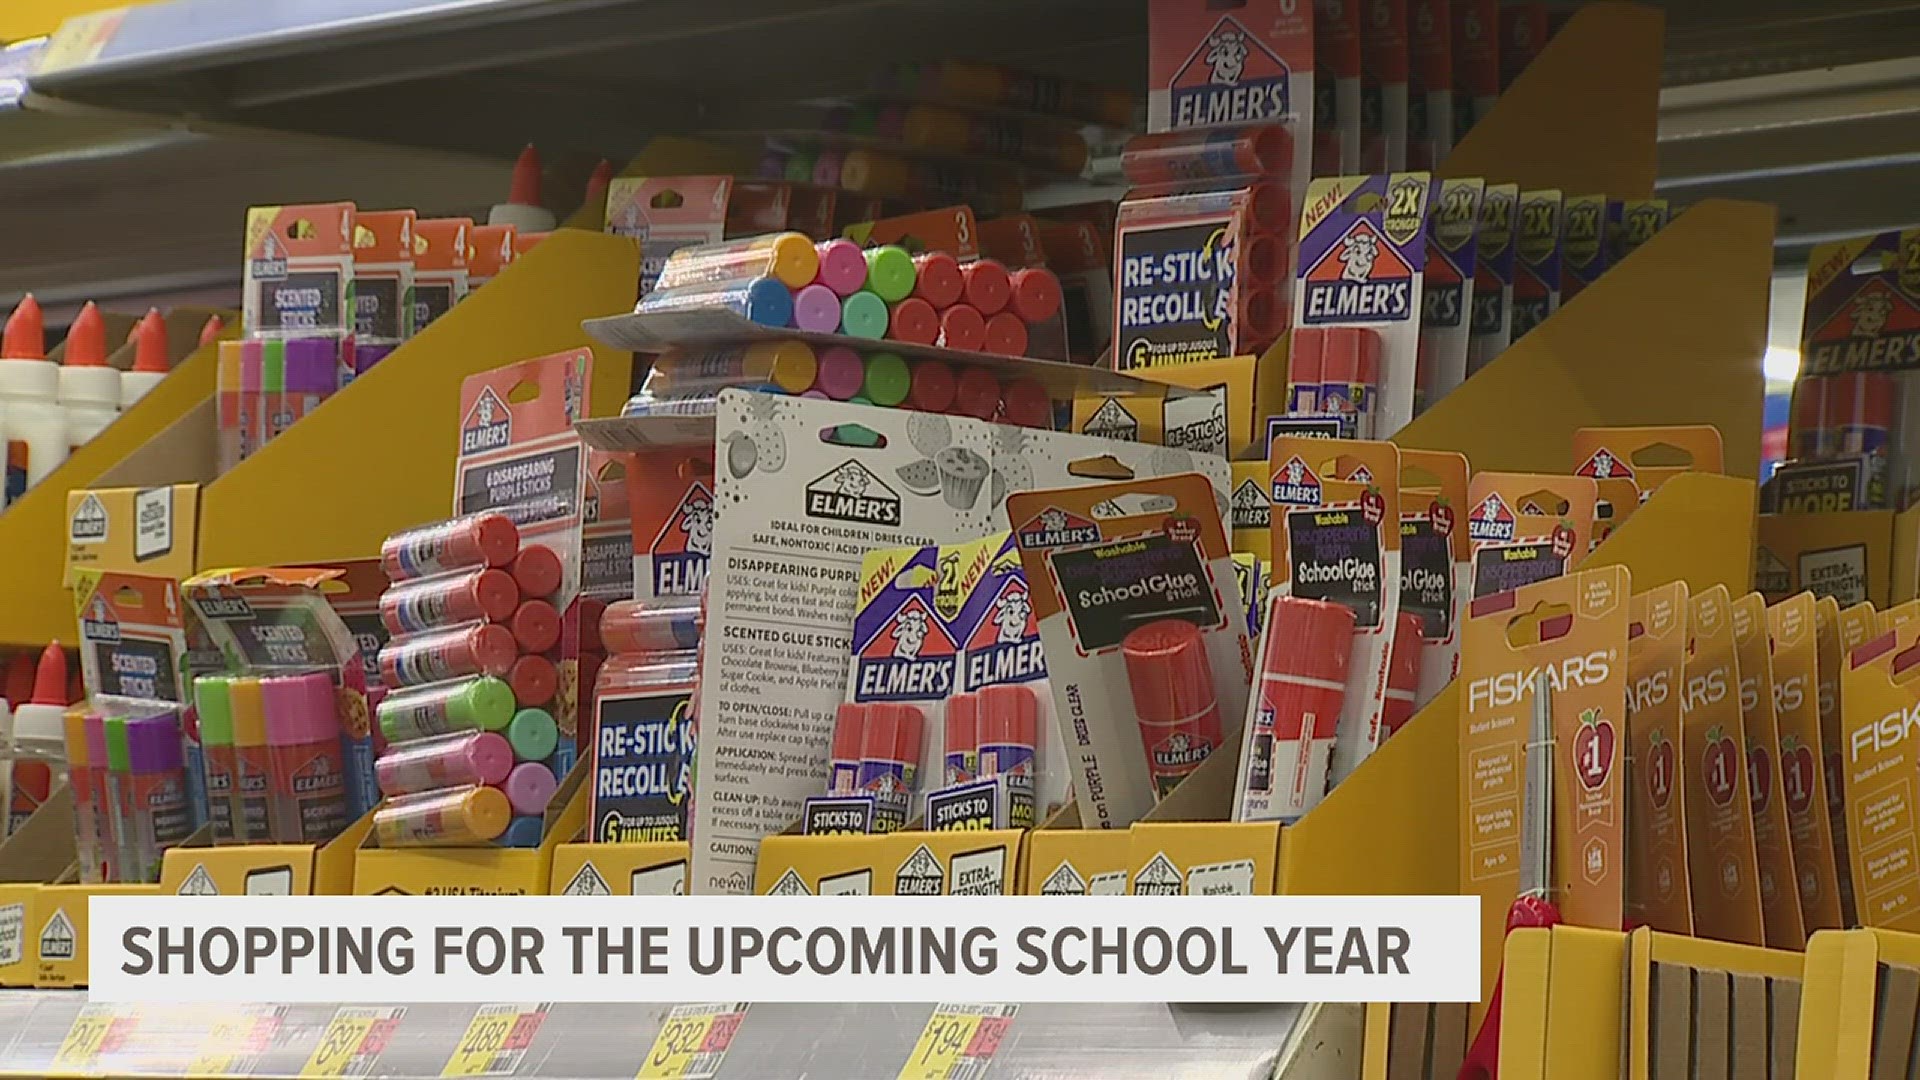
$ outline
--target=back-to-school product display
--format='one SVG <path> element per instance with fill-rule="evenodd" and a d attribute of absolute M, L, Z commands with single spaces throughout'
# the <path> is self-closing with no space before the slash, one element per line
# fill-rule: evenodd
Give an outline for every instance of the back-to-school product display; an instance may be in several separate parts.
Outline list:
<path fill-rule="evenodd" d="M 120 396 L 119 407 L 123 410 L 130 409 L 171 373 L 169 342 L 165 320 L 157 309 L 150 309 L 136 326 L 132 335 L 135 346 L 135 357 L 131 368 L 119 375 Z M 210 318 L 203 328 L 201 346 L 212 344 L 224 328 L 217 315 Z"/>
<path fill-rule="evenodd" d="M 46 359 L 43 317 L 38 303 L 31 294 L 24 297 L 8 318 L 0 345 L 0 441 L 6 448 L 4 493 L 0 503 L 11 504 L 65 460 L 71 447 L 65 411 L 58 403 L 60 366 Z"/>
<path fill-rule="evenodd" d="M 70 444 L 75 450 L 96 436 L 117 418 L 120 405 L 122 372 L 107 363 L 108 348 L 103 317 L 94 302 L 87 302 L 69 328 L 59 372 L 59 403 L 65 412 Z"/>
<path fill-rule="evenodd" d="M 625 416 L 712 415 L 722 390 L 741 389 L 951 414 L 1045 429 L 1055 427 L 1055 405 L 1047 389 L 1035 379 L 1001 376 L 987 367 L 889 351 L 883 347 L 857 348 L 844 345 L 820 345 L 793 339 L 693 350 L 675 349 L 657 358 L 640 391 L 622 408 Z"/>

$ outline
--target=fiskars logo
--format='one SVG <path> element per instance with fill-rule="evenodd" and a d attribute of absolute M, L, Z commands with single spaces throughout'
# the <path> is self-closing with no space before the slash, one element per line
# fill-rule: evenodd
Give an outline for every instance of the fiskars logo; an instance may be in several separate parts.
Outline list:
<path fill-rule="evenodd" d="M 1797 675 L 1773 685 L 1774 704 L 1777 712 L 1785 712 L 1799 709 L 1806 698 L 1806 678 L 1802 675 Z"/>
<path fill-rule="evenodd" d="M 1636 714 L 1645 709 L 1662 705 L 1668 699 L 1670 691 L 1669 671 L 1661 670 L 1634 680 L 1631 685 L 1628 700 L 1630 714 Z"/>
<path fill-rule="evenodd" d="M 1689 677 L 1686 681 L 1684 695 L 1682 701 L 1683 713 L 1690 712 L 1695 708 L 1716 704 L 1725 699 L 1728 690 L 1726 669 L 1718 668 L 1704 674 Z"/>
<path fill-rule="evenodd" d="M 1540 673 L 1546 673 L 1551 691 L 1557 694 L 1571 687 L 1585 687 L 1602 683 L 1611 677 L 1613 654 L 1602 649 L 1585 654 L 1566 657 L 1553 664 L 1506 672 L 1474 680 L 1469 685 L 1469 713 L 1486 708 L 1500 708 L 1514 705 L 1530 697 Z"/>
<path fill-rule="evenodd" d="M 1851 734 L 1852 760 L 1857 763 L 1864 751 L 1879 753 L 1895 747 L 1912 735 L 1915 729 L 1920 727 L 1920 702 L 1907 708 L 1887 713 L 1878 720 L 1855 729 Z"/>

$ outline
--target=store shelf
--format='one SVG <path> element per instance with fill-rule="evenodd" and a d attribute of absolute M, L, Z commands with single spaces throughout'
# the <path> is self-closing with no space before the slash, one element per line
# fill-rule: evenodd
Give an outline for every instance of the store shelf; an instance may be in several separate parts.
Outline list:
<path fill-rule="evenodd" d="M 1298 1006 L 1062 1005 L 1022 1005 L 983 1079 L 994 1077 L 1043 1076 L 1060 1079 L 1159 1080 L 1175 1076 L 1262 1080 L 1270 1076 L 1300 1012 Z M 907 1062 L 933 1007 L 929 1005 L 843 1003 L 811 1005 L 752 1005 L 734 1036 L 717 1074 L 720 1078 L 895 1076 Z M 493 1075 L 529 1078 L 633 1076 L 638 1071 L 670 1007 L 658 1005 L 560 1005 L 550 1006 L 521 1059 Z M 235 1006 L 92 1007 L 91 1015 L 108 1012 L 119 1021 L 119 1047 L 90 1059 L 94 1075 L 179 1076 L 207 1049 L 216 1023 L 242 1014 Z M 84 995 L 50 991 L 0 991 L 0 1074 L 42 1076 L 51 1073 L 63 1042 L 86 1004 Z M 407 1007 L 385 1047 L 360 1075 L 396 1078 L 439 1077 L 476 1012 L 476 1006 L 418 1005 Z M 298 1076 L 340 1008 L 380 1008 L 354 1002 L 350 1005 L 262 1006 L 273 1028 L 269 1047 L 250 1060 L 223 1062 L 222 1076 L 287 1077 Z"/>

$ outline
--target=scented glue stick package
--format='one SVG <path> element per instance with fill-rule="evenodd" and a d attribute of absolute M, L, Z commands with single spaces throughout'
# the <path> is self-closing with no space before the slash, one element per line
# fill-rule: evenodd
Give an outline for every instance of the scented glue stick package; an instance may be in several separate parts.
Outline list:
<path fill-rule="evenodd" d="M 1058 732 L 1072 762 L 1085 825 L 1097 828 L 1127 828 L 1227 741 L 1244 715 L 1252 666 L 1244 614 L 1215 489 L 1203 474 L 1182 474 L 1068 488 L 1021 491 L 1008 496 L 1007 506 L 1046 657 Z"/>

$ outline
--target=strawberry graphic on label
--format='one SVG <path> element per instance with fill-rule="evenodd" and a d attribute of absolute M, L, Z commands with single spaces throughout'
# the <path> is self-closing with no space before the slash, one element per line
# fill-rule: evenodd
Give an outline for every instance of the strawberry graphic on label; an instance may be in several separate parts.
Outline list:
<path fill-rule="evenodd" d="M 1454 511 L 1443 496 L 1431 501 L 1428 512 L 1436 535 L 1446 537 L 1451 535 L 1455 522 Z"/>
<path fill-rule="evenodd" d="M 1702 761 L 1703 778 L 1708 795 L 1717 807 L 1731 804 L 1736 788 L 1739 751 L 1733 739 L 1718 725 L 1708 728 L 1705 738 L 1706 745 Z"/>
<path fill-rule="evenodd" d="M 1587 709 L 1580 712 L 1578 729 L 1573 742 L 1574 761 L 1577 773 L 1584 787 L 1592 791 L 1600 788 L 1608 779 L 1614 759 L 1616 734 L 1611 722 L 1601 717 L 1598 709 Z"/>
<path fill-rule="evenodd" d="M 1781 740 L 1781 775 L 1789 810 L 1797 815 L 1811 810 L 1814 795 L 1816 760 L 1813 751 L 1798 736 L 1788 735 Z"/>
<path fill-rule="evenodd" d="M 1657 728 L 1649 734 L 1648 765 L 1647 771 L 1648 789 L 1655 808 L 1665 808 L 1671 797 L 1675 772 L 1675 745 Z"/>
<path fill-rule="evenodd" d="M 1384 520 L 1386 504 L 1379 487 L 1370 485 L 1361 496 L 1360 502 L 1363 518 L 1368 524 L 1378 525 Z"/>
<path fill-rule="evenodd" d="M 1773 780 L 1773 763 L 1764 746 L 1750 740 L 1747 752 L 1750 792 L 1750 801 L 1752 812 L 1758 815 L 1769 805 Z"/>
<path fill-rule="evenodd" d="M 1570 519 L 1561 519 L 1552 531 L 1551 538 L 1551 550 L 1558 557 L 1563 559 L 1569 557 L 1573 550 L 1576 538 Z"/>

